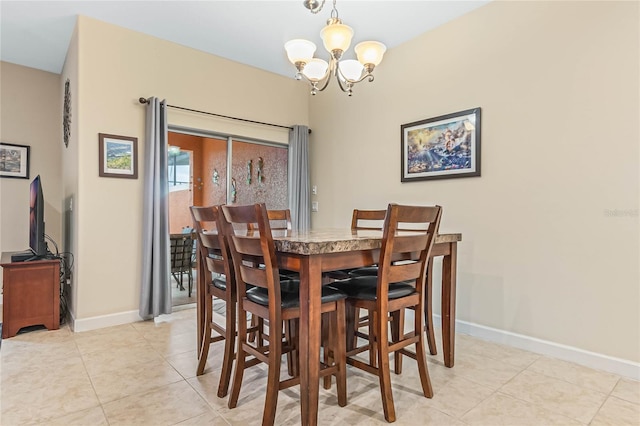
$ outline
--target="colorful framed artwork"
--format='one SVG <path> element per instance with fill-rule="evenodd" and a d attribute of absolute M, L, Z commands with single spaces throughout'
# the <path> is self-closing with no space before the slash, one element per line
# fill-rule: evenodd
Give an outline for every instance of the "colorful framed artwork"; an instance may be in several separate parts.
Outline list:
<path fill-rule="evenodd" d="M 480 176 L 480 142 L 481 136 L 480 107 L 401 125 L 401 182 L 425 180 Z"/>
<path fill-rule="evenodd" d="M 104 177 L 112 177 L 137 179 L 138 175 L 137 160 L 138 162 L 137 143 L 137 138 L 99 133 L 99 176 Z"/>
<path fill-rule="evenodd" d="M 29 179 L 30 150 L 30 146 L 10 144 L 8 143 L 0 143 L 0 177 L 12 178 Z"/>

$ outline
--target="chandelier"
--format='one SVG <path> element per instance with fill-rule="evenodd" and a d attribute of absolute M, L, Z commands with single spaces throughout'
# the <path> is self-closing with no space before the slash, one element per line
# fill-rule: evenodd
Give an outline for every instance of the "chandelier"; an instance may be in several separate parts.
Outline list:
<path fill-rule="evenodd" d="M 366 79 L 370 82 L 374 81 L 373 70 L 381 62 L 386 49 L 385 45 L 376 41 L 365 41 L 357 44 L 354 49 L 358 59 L 352 59 L 342 60 L 343 53 L 350 47 L 353 31 L 351 27 L 343 24 L 339 18 L 335 0 L 333 0 L 333 6 L 330 19 L 320 33 L 325 48 L 330 54 L 329 62 L 313 57 L 317 47 L 313 42 L 302 39 L 289 40 L 284 46 L 289 60 L 298 69 L 295 77 L 298 81 L 304 79 L 310 83 L 312 96 L 325 89 L 334 75 L 341 90 L 351 96 L 353 85 Z M 325 1 L 307 0 L 302 3 L 314 14 L 320 12 Z"/>

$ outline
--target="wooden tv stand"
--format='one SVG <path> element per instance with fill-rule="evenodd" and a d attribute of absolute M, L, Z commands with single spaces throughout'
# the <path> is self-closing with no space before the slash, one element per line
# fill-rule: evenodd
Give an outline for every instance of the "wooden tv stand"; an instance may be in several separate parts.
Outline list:
<path fill-rule="evenodd" d="M 48 330 L 59 329 L 60 303 L 60 261 L 56 259 L 24 262 L 11 262 L 11 252 L 1 254 L 0 265 L 3 269 L 3 317 L 2 338 L 14 337 L 21 328 L 36 325 L 44 325 Z"/>

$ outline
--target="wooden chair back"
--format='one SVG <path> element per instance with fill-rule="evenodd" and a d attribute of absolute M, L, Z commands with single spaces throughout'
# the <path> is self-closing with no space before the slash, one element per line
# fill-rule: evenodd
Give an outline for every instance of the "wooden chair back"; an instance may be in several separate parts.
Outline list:
<path fill-rule="evenodd" d="M 267 214 L 270 225 L 272 231 L 275 230 L 291 230 L 292 226 L 290 210 L 288 209 L 284 209 L 280 210 L 267 210 Z M 249 229 L 254 229 L 254 224 L 248 224 Z"/>
<path fill-rule="evenodd" d="M 441 206 L 406 206 L 394 204 L 389 204 L 384 224 L 382 244 L 380 255 L 378 279 L 378 300 L 388 301 L 388 287 L 390 283 L 407 282 L 415 283 L 417 293 L 422 295 L 429 256 L 438 232 L 442 211 Z"/>
<path fill-rule="evenodd" d="M 382 230 L 383 222 L 386 216 L 387 210 L 364 210 L 354 209 L 352 217 L 351 228 L 353 230 Z"/>
<path fill-rule="evenodd" d="M 270 222 L 265 204 L 261 203 L 256 205 L 238 206 L 225 205 L 221 207 L 222 213 L 220 222 L 227 239 L 230 250 L 237 279 L 238 293 L 238 299 L 241 304 L 246 294 L 246 286 L 251 285 L 268 289 L 269 300 L 270 320 L 277 324 L 281 317 L 275 311 L 279 313 L 281 305 L 279 272 Z"/>
<path fill-rule="evenodd" d="M 219 232 L 219 227 L 218 223 L 220 213 L 219 206 L 208 206 L 204 207 L 196 206 L 191 206 L 190 208 L 198 243 L 200 258 L 209 272 L 224 275 L 227 279 L 228 284 L 227 289 L 233 289 L 234 285 L 234 270 L 231 263 L 231 256 L 225 243 L 223 233 Z"/>

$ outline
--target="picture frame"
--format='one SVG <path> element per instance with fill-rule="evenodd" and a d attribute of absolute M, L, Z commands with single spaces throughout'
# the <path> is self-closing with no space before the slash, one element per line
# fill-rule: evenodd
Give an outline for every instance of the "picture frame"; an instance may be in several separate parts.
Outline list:
<path fill-rule="evenodd" d="M 138 179 L 138 169 L 137 164 L 138 160 L 137 141 L 138 138 L 99 133 L 99 177 L 106 177 Z"/>
<path fill-rule="evenodd" d="M 481 176 L 481 109 L 478 107 L 401 125 L 401 182 Z"/>
<path fill-rule="evenodd" d="M 13 144 L 0 142 L 0 177 L 5 178 L 29 179 L 30 155 L 30 146 Z"/>

